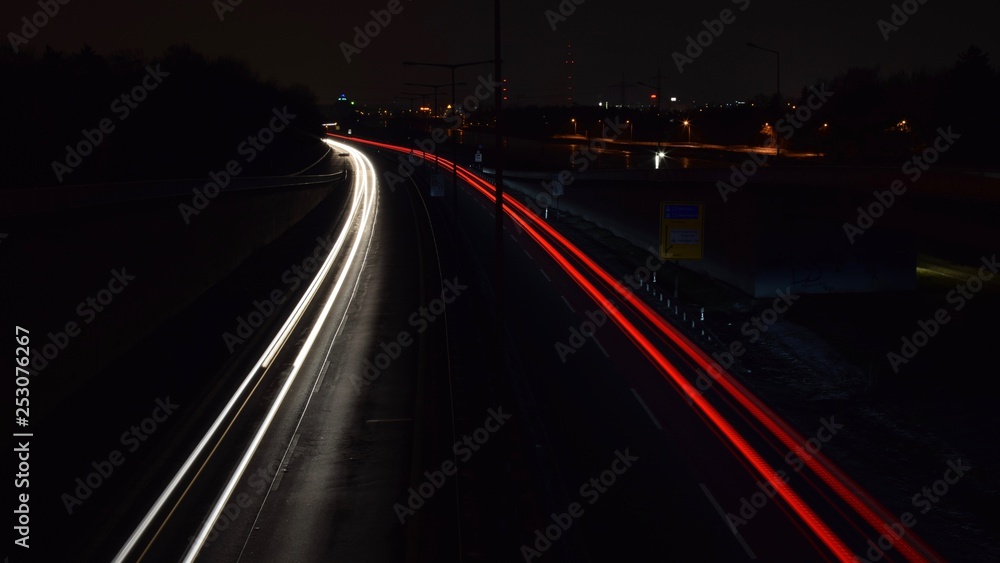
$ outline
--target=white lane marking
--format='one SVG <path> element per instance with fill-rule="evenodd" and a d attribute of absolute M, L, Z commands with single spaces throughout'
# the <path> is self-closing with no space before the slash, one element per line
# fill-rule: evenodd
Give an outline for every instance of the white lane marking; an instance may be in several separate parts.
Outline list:
<path fill-rule="evenodd" d="M 607 352 L 597 339 L 595 334 L 595 336 L 590 337 L 602 352 L 606 358 L 610 358 L 609 354 Z"/>
<path fill-rule="evenodd" d="M 643 400 L 634 388 L 631 388 L 632 393 L 643 408 L 655 426 L 659 430 L 663 430 L 661 425 L 648 406 Z"/>
<path fill-rule="evenodd" d="M 551 280 L 547 274 L 542 270 L 541 269 L 539 270 L 542 275 L 547 281 L 551 282 Z"/>
<path fill-rule="evenodd" d="M 575 309 L 573 308 L 565 297 L 566 296 L 561 296 L 562 299 L 571 312 L 575 313 Z"/>
<path fill-rule="evenodd" d="M 321 369 L 320 373 L 313 390 L 314 395 L 320 388 L 327 371 L 331 364 L 329 361 L 326 361 Z"/>
<path fill-rule="evenodd" d="M 752 560 L 756 560 L 757 558 L 755 554 L 751 549 L 742 536 L 729 520 L 721 507 L 709 491 L 706 485 L 699 483 L 700 486 L 707 498 L 725 522 L 727 526 L 737 539 L 740 544 L 743 548 L 748 556 Z"/>

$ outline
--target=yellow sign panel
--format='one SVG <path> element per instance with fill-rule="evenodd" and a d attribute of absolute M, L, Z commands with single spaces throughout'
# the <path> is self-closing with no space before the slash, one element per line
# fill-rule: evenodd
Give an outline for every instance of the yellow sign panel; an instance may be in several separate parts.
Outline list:
<path fill-rule="evenodd" d="M 662 202 L 661 207 L 660 259 L 665 260 L 699 260 L 703 259 L 704 219 L 704 206 L 700 203 Z"/>

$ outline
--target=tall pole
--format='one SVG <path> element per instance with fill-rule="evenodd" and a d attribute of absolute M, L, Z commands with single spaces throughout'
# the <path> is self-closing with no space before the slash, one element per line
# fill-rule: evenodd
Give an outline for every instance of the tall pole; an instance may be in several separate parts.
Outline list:
<path fill-rule="evenodd" d="M 452 148 L 453 182 L 452 190 L 453 194 L 453 208 L 457 216 L 457 129 L 452 129 Z M 451 70 L 452 102 L 451 106 L 453 114 L 457 117 L 456 92 L 456 67 L 452 65 Z"/>
<path fill-rule="evenodd" d="M 434 92 L 434 100 L 433 115 L 435 116 L 442 115 L 438 103 L 438 90 L 449 85 L 448 83 L 442 84 L 435 84 L 413 83 L 408 82 L 404 85 L 411 86 L 418 86 L 432 88 Z M 465 84 L 463 81 L 456 84 Z M 453 86 L 453 91 L 454 89 L 454 83 Z"/>
<path fill-rule="evenodd" d="M 626 86 L 625 75 L 623 72 L 622 76 L 621 87 L 620 85 L 621 91 L 621 106 L 624 112 L 626 97 Z"/>
<path fill-rule="evenodd" d="M 496 247 L 495 265 L 496 277 L 497 331 L 498 376 L 503 373 L 504 357 L 504 286 L 503 251 L 503 206 L 504 196 L 503 173 L 504 156 L 503 135 L 503 120 L 502 107 L 503 97 L 501 91 L 501 95 L 495 95 L 495 101 L 496 115 L 495 119 L 496 167 L 496 206 L 495 213 Z M 502 84 L 501 23 L 500 0 L 494 0 L 495 8 L 495 80 Z"/>
<path fill-rule="evenodd" d="M 457 113 L 455 86 L 455 72 L 457 68 L 489 63 L 495 61 L 480 61 L 468 63 L 454 64 L 417 62 L 411 61 L 403 61 L 403 66 L 413 66 L 415 65 L 447 68 L 451 70 L 452 80 L 452 111 Z M 452 138 L 453 184 L 453 203 L 457 214 L 457 136 L 453 129 Z"/>
<path fill-rule="evenodd" d="M 662 106 L 662 68 L 658 65 L 657 84 L 657 115 L 661 114 Z"/>
<path fill-rule="evenodd" d="M 402 92 L 401 94 L 405 96 L 417 96 L 421 101 L 421 107 L 425 107 L 427 103 L 427 95 L 422 93 Z"/>
<path fill-rule="evenodd" d="M 774 51 L 776 58 L 776 90 L 777 94 L 778 116 L 781 112 L 781 100 L 780 77 L 780 52 Z M 780 156 L 780 140 L 778 137 L 777 129 L 775 129 L 776 155 L 776 161 Z"/>

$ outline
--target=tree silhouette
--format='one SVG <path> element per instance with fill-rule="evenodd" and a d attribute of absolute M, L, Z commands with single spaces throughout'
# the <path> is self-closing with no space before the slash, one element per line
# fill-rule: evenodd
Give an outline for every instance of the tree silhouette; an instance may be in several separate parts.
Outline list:
<path fill-rule="evenodd" d="M 6 156 L 0 165 L 0 187 L 27 187 L 60 183 L 52 164 L 67 161 L 67 153 L 98 128 L 102 120 L 109 120 L 115 129 L 101 137 L 91 153 L 61 178 L 66 183 L 82 183 L 206 177 L 209 172 L 220 170 L 238 155 L 239 144 L 268 125 L 273 115 L 272 110 L 285 108 L 296 117 L 253 162 L 243 162 L 244 176 L 292 173 L 314 161 L 325 148 L 320 142 L 322 119 L 313 96 L 302 87 L 284 88 L 259 78 L 245 63 L 234 59 L 210 60 L 187 45 L 174 45 L 157 58 L 147 59 L 135 51 L 119 51 L 104 57 L 88 46 L 67 55 L 48 48 L 38 57 L 28 50 L 16 54 L 7 46 L 0 47 L 0 71 L 12 87 L 1 89 L 0 100 L 9 117 L 6 134 L 0 138 L 0 148 Z M 132 95 L 152 67 L 170 74 L 140 102 L 131 104 L 125 112 L 122 95 Z"/>

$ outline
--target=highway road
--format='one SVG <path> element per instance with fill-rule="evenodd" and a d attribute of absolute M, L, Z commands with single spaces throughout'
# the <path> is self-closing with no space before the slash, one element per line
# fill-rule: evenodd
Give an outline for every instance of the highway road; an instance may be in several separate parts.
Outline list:
<path fill-rule="evenodd" d="M 391 187 L 383 180 L 409 148 L 333 137 L 326 142 L 349 163 L 348 188 L 338 213 L 328 219 L 334 234 L 316 252 L 316 270 L 240 351 L 246 365 L 206 381 L 175 408 L 185 420 L 155 435 L 155 444 L 131 458 L 144 463 L 100 490 L 66 543 L 45 546 L 53 555 L 91 561 L 388 561 L 767 561 L 940 560 L 938 555 L 823 454 L 823 445 L 837 438 L 838 422 L 818 411 L 814 427 L 793 429 L 702 351 L 692 335 L 660 316 L 657 297 L 629 288 L 515 199 L 506 203 L 504 247 L 505 331 L 495 334 L 494 210 L 492 185 L 461 168 L 458 197 L 430 197 L 429 179 L 422 171 Z M 65 484 L 80 470 L 77 461 L 53 470 Z M 425 159 L 447 169 L 451 164 L 430 154 Z M 292 256 L 312 255 L 311 248 L 298 248 Z M 115 518 L 99 519 L 98 507 Z"/>
<path fill-rule="evenodd" d="M 888 560 L 936 560 L 936 553 L 901 523 L 822 454 L 822 444 L 836 437 L 837 423 L 817 413 L 816 428 L 794 430 L 681 332 L 663 320 L 647 303 L 520 204 L 511 201 L 505 259 L 508 299 L 506 356 L 512 373 L 493 385 L 495 395 L 514 401 L 513 411 L 523 416 L 519 452 L 533 471 L 529 480 L 539 493 L 514 509 L 523 518 L 537 518 L 537 531 L 559 522 L 576 500 L 587 507 L 561 539 L 545 550 L 546 541 L 523 526 L 514 532 L 522 551 L 512 551 L 513 544 L 497 544 L 498 561 L 516 556 L 574 560 L 631 559 L 654 553 L 700 560 L 760 559 L 765 560 L 851 560 L 882 540 L 883 546 L 867 557 Z M 492 224 L 491 186 L 465 170 L 458 172 L 474 189 L 459 192 L 455 236 L 467 247 L 463 264 L 490 286 L 489 271 Z M 626 449 L 647 462 L 621 475 L 620 484 L 592 497 L 587 477 L 601 474 Z M 392 151 L 395 147 L 372 143 L 380 151 Z"/>

